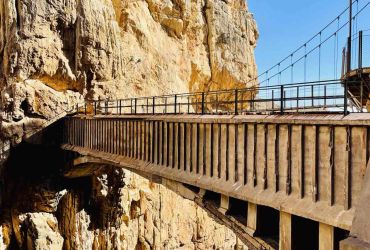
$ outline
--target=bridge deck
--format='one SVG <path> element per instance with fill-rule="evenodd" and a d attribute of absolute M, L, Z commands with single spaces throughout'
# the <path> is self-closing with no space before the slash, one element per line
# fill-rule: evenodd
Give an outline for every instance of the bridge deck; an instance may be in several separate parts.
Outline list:
<path fill-rule="evenodd" d="M 369 138 L 370 114 L 355 114 L 346 116 L 333 114 L 324 115 L 218 116 L 193 116 L 187 115 L 165 116 L 120 116 L 74 117 L 66 119 L 63 137 L 65 149 L 100 158 L 118 166 L 135 169 L 199 187 L 233 197 L 266 206 L 348 230 L 351 228 L 353 216 L 360 192 L 369 154 Z"/>

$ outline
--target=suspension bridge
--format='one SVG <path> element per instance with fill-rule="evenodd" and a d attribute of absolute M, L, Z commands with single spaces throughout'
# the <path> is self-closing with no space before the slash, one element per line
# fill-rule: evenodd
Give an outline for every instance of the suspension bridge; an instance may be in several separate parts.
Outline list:
<path fill-rule="evenodd" d="M 370 82 L 370 28 L 369 18 L 370 1 L 356 0 L 315 35 L 272 67 L 249 81 L 257 86 L 251 88 L 133 98 L 118 100 L 100 100 L 77 106 L 77 113 L 62 120 L 56 124 L 53 140 L 72 155 L 70 163 L 65 170 L 65 177 L 76 178 L 90 175 L 96 170 L 94 166 L 112 165 L 130 169 L 161 183 L 177 182 L 176 191 L 196 201 L 236 232 L 251 249 L 312 249 L 329 250 L 370 249 L 370 223 L 368 214 L 370 203 L 370 171 L 367 167 L 370 156 L 370 114 L 366 112 L 369 106 Z"/>

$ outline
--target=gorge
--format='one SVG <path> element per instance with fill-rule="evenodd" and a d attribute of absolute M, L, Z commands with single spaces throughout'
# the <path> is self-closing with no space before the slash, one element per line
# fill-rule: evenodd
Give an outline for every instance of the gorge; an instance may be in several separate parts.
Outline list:
<path fill-rule="evenodd" d="M 61 149 L 39 143 L 38 132 L 69 113 L 76 106 L 92 100 L 112 100 L 121 98 L 239 88 L 256 86 L 257 69 L 254 56 L 258 35 L 256 24 L 244 0 L 77 0 L 34 1 L 30 0 L 0 0 L 0 80 L 1 98 L 0 139 L 1 191 L 0 198 L 1 216 L 0 249 L 248 249 L 232 230 L 217 222 L 212 215 L 193 201 L 184 198 L 170 188 L 171 182 L 159 184 L 149 178 L 130 171 L 103 164 L 91 176 L 72 179 L 63 177 L 63 170 L 67 163 L 65 153 Z"/>

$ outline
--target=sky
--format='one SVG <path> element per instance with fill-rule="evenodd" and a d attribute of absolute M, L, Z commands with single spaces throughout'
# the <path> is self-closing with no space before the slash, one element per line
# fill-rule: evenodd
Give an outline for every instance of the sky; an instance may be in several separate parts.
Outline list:
<path fill-rule="evenodd" d="M 314 35 L 332 20 L 336 18 L 349 4 L 348 0 L 255 0 L 248 0 L 249 10 L 253 13 L 257 23 L 260 35 L 256 51 L 256 59 L 259 73 L 261 73 L 275 64 L 293 51 L 299 46 L 304 44 L 308 39 Z M 349 30 L 346 28 L 343 32 L 343 37 L 347 36 Z M 345 42 L 340 40 L 339 47 L 342 48 Z M 358 0 L 364 4 L 370 0 Z M 312 63 L 307 67 L 314 67 L 316 63 Z M 367 13 L 369 13 L 370 5 L 367 9 Z M 330 65 L 329 61 L 324 65 Z M 348 19 L 348 15 L 346 15 L 347 21 Z"/>

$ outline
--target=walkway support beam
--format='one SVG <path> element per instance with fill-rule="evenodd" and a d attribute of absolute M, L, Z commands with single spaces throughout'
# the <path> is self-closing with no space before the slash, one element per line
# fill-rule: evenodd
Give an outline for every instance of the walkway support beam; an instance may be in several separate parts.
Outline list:
<path fill-rule="evenodd" d="M 284 250 L 291 250 L 292 248 L 292 215 L 288 213 L 284 212 L 280 212 L 280 223 L 279 242 L 279 249 Z"/>
<path fill-rule="evenodd" d="M 334 228 L 333 226 L 321 223 L 319 225 L 319 250 L 334 250 Z"/>

